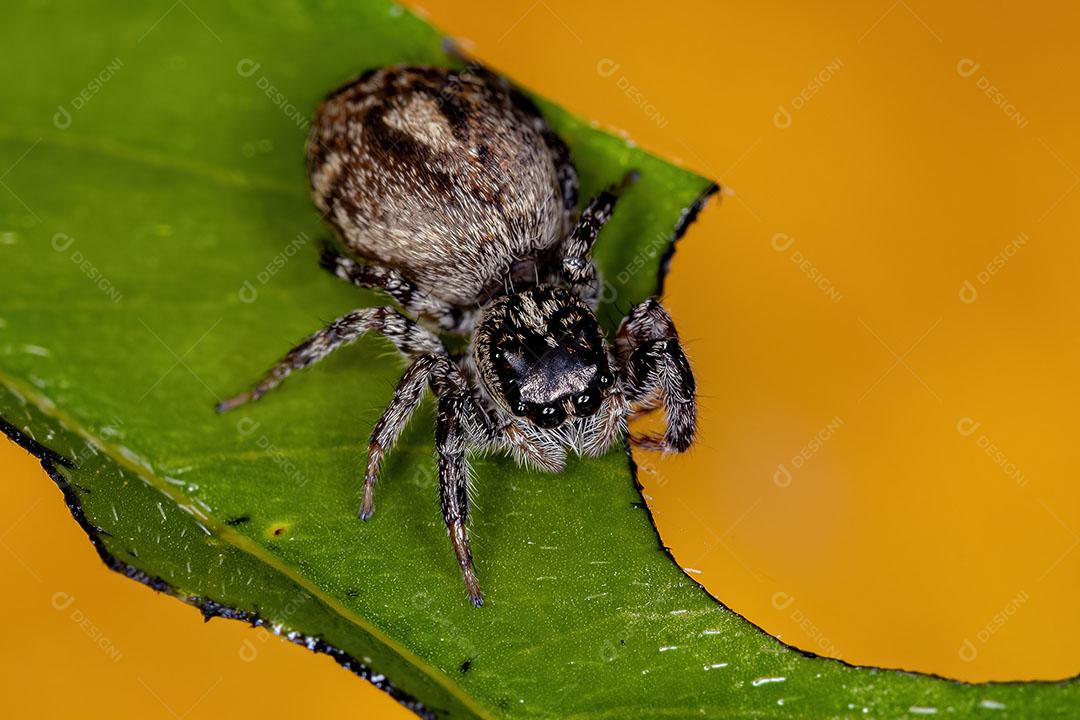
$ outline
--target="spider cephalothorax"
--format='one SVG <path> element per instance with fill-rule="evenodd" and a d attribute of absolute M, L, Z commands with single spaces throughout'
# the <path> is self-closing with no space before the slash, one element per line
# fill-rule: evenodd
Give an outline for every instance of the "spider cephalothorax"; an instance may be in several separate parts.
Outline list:
<path fill-rule="evenodd" d="M 371 430 L 359 517 L 369 519 L 374 511 L 374 489 L 383 459 L 429 387 L 437 401 L 436 445 L 443 516 L 472 603 L 483 604 L 468 542 L 468 450 L 493 449 L 511 453 L 520 463 L 548 471 L 563 469 L 567 452 L 597 456 L 625 434 L 628 415 L 663 407 L 667 423 L 665 434 L 634 439 L 651 450 L 684 451 L 693 441 L 696 418 L 695 382 L 670 316 L 655 298 L 633 306 L 610 345 L 594 316 L 600 279 L 590 256 L 593 243 L 635 173 L 593 198 L 579 215 L 576 210 L 577 175 L 566 146 L 548 126 L 532 102 L 502 78 L 475 64 L 464 70 L 393 67 L 370 72 L 331 95 L 317 111 L 307 147 L 308 170 L 315 202 L 333 227 L 345 253 L 329 247 L 322 264 L 339 277 L 358 286 L 384 290 L 400 307 L 362 308 L 346 314 L 293 349 L 250 390 L 219 404 L 223 411 L 262 396 L 295 370 L 308 366 L 371 330 L 384 335 L 410 362 L 387 407 Z M 435 330 L 469 337 L 468 353 L 450 354 Z"/>
<path fill-rule="evenodd" d="M 515 416 L 527 418 L 533 425 L 548 429 L 560 426 L 567 417 L 588 417 L 593 415 L 613 384 L 607 345 L 591 309 L 567 290 L 554 286 L 539 286 L 524 292 L 500 298 L 486 308 L 475 336 L 474 354 L 482 383 L 496 401 Z"/>
<path fill-rule="evenodd" d="M 515 427 L 518 437 L 542 448 L 542 454 L 513 447 L 521 459 L 545 469 L 559 469 L 568 447 L 581 454 L 597 455 L 607 449 L 623 430 L 626 406 L 613 370 L 610 349 L 591 308 L 570 291 L 556 285 L 541 285 L 497 299 L 485 308 L 473 338 L 473 353 L 479 381 L 503 421 Z"/>

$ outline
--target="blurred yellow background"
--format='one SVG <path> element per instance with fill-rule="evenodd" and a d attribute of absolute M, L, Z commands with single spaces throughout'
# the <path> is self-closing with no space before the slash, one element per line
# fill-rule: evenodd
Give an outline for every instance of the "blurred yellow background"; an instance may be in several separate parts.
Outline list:
<path fill-rule="evenodd" d="M 1080 100 L 1078 96 L 1080 8 L 1068 3 L 833 2 L 671 3 L 517 0 L 498 3 L 424 0 L 431 22 L 473 43 L 470 50 L 525 85 L 606 126 L 625 129 L 640 145 L 720 181 L 736 193 L 708 209 L 679 247 L 665 298 L 689 345 L 702 393 L 701 440 L 691 455 L 664 460 L 642 455 L 643 480 L 662 534 L 681 564 L 726 604 L 792 645 L 857 663 L 920 670 L 970 680 L 1066 677 L 1080 672 L 1080 492 L 1071 457 L 1080 402 L 1076 228 L 1080 219 Z M 334 715 L 408 717 L 383 694 L 322 658 L 236 622 L 216 621 L 204 627 L 198 612 L 105 570 L 36 463 L 10 443 L 0 442 L 6 501 L 0 505 L 0 603 L 9 636 L 0 648 L 3 716 L 178 717 Z"/>

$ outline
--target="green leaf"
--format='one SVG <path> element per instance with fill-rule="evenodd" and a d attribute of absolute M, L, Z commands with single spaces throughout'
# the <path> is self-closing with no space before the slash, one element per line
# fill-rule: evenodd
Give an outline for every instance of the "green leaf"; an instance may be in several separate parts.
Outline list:
<path fill-rule="evenodd" d="M 438 32 L 395 5 L 353 0 L 113 3 L 105 9 L 69 0 L 47 4 L 26 0 L 6 3 L 3 41 L 20 74 L 0 86 L 0 408 L 4 431 L 40 457 L 105 561 L 115 569 L 217 615 L 268 625 L 375 682 L 421 714 L 449 717 L 901 717 L 932 713 L 954 717 L 1069 717 L 1080 700 L 1077 682 L 971 685 L 900 672 L 856 668 L 789 649 L 720 605 L 678 568 L 659 542 L 623 452 L 572 464 L 561 476 L 534 475 L 497 456 L 475 461 L 474 553 L 488 603 L 478 611 L 467 604 L 438 509 L 429 408 L 414 421 L 387 462 L 376 518 L 365 525 L 356 519 L 365 435 L 388 398 L 402 366 L 379 339 L 367 338 L 287 383 L 258 404 L 227 417 L 211 412 L 217 397 L 244 387 L 297 340 L 347 309 L 381 300 L 348 287 L 317 268 L 315 243 L 326 233 L 308 198 L 301 157 L 307 119 L 321 96 L 363 69 L 393 63 L 446 63 Z M 586 196 L 634 167 L 642 173 L 599 240 L 598 260 L 617 293 L 607 318 L 653 292 L 672 241 L 712 185 L 544 102 L 543 110 L 572 148 Z"/>

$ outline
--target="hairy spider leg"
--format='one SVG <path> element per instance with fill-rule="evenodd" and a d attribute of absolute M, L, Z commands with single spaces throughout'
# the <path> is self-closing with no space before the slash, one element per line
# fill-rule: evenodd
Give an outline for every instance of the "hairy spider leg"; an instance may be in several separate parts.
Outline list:
<path fill-rule="evenodd" d="M 249 390 L 222 401 L 216 406 L 217 412 L 224 412 L 259 398 L 282 382 L 293 372 L 318 362 L 339 348 L 354 341 L 367 332 L 374 331 L 383 335 L 405 355 L 411 357 L 427 353 L 445 352 L 442 344 L 436 336 L 390 307 L 361 308 L 342 316 L 309 337 L 291 350 Z"/>
<path fill-rule="evenodd" d="M 390 404 L 372 430 L 360 516 L 366 520 L 374 511 L 373 490 L 383 455 L 395 441 L 422 398 L 424 386 L 430 384 L 439 401 L 436 429 L 436 442 L 439 459 L 440 493 L 445 523 L 472 603 L 478 606 L 484 602 L 473 567 L 465 522 L 468 514 L 466 440 L 471 439 L 478 444 L 490 443 L 494 434 L 486 414 L 476 404 L 465 380 L 436 337 L 392 308 L 363 308 L 341 317 L 294 348 L 249 391 L 219 403 L 218 411 L 226 411 L 258 398 L 281 383 L 292 371 L 309 366 L 369 331 L 378 331 L 394 343 L 403 354 L 416 358 L 401 380 Z"/>
<path fill-rule="evenodd" d="M 663 437 L 648 435 L 631 438 L 635 444 L 651 450 L 683 452 L 692 444 L 696 430 L 695 380 L 671 317 L 657 299 L 651 298 L 633 307 L 620 326 L 615 340 L 617 356 L 622 367 L 622 382 L 627 402 L 649 409 L 659 402 L 663 406 L 667 426 Z"/>
<path fill-rule="evenodd" d="M 638 174 L 635 170 L 626 174 L 619 185 L 610 187 L 593 197 L 583 211 L 577 223 L 563 244 L 562 251 L 561 272 L 563 276 L 580 297 L 592 306 L 596 306 L 600 291 L 597 271 L 591 256 L 591 250 L 600 231 L 612 216 L 617 202 L 622 193 L 637 180 Z"/>
<path fill-rule="evenodd" d="M 442 330 L 450 332 L 464 332 L 468 331 L 467 322 L 470 318 L 460 309 L 432 296 L 421 289 L 412 281 L 396 269 L 373 263 L 359 262 L 342 254 L 333 245 L 326 243 L 323 248 L 320 260 L 321 266 L 342 280 L 362 288 L 381 290 L 398 302 L 405 311 L 415 316 L 430 318 Z"/>
<path fill-rule="evenodd" d="M 470 444 L 480 447 L 492 444 L 495 432 L 487 415 L 479 405 L 459 368 L 444 354 L 425 354 L 416 359 L 400 380 L 390 403 L 373 428 L 369 445 L 360 518 L 366 520 L 374 513 L 374 487 L 378 477 L 383 456 L 393 445 L 423 397 L 425 386 L 429 386 L 437 399 L 436 429 L 435 433 L 441 505 L 447 529 L 471 602 L 478 607 L 484 602 L 473 566 L 466 524 L 468 519 L 468 461 L 465 453 Z"/>

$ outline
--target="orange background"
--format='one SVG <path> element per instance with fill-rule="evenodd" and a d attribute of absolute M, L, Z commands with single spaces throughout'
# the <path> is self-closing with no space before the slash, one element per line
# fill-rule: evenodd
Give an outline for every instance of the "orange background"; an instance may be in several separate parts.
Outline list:
<path fill-rule="evenodd" d="M 1075 40 L 1080 10 L 1065 3 L 842 2 L 673 3 L 609 2 L 425 0 L 432 22 L 475 43 L 473 52 L 523 83 L 583 115 L 628 131 L 640 145 L 718 180 L 736 192 L 705 212 L 678 251 L 665 298 L 689 346 L 702 391 L 701 440 L 690 456 L 663 460 L 642 455 L 643 476 L 661 531 L 679 561 L 725 603 L 791 644 L 853 662 L 928 671 L 971 680 L 1065 677 L 1080 672 L 1080 485 L 1073 477 L 1080 367 L 1077 222 L 1080 217 L 1080 98 L 1074 89 L 1080 66 Z M 0 514 L 0 600 L 8 636 L 0 647 L 4 716 L 203 717 L 337 713 L 365 717 L 408 716 L 383 694 L 322 658 L 236 622 L 216 621 L 204 627 L 198 612 L 105 570 L 36 463 L 10 443 L 0 442 L 6 496 Z M 79 623 L 85 617 L 120 657 L 111 662 Z"/>

